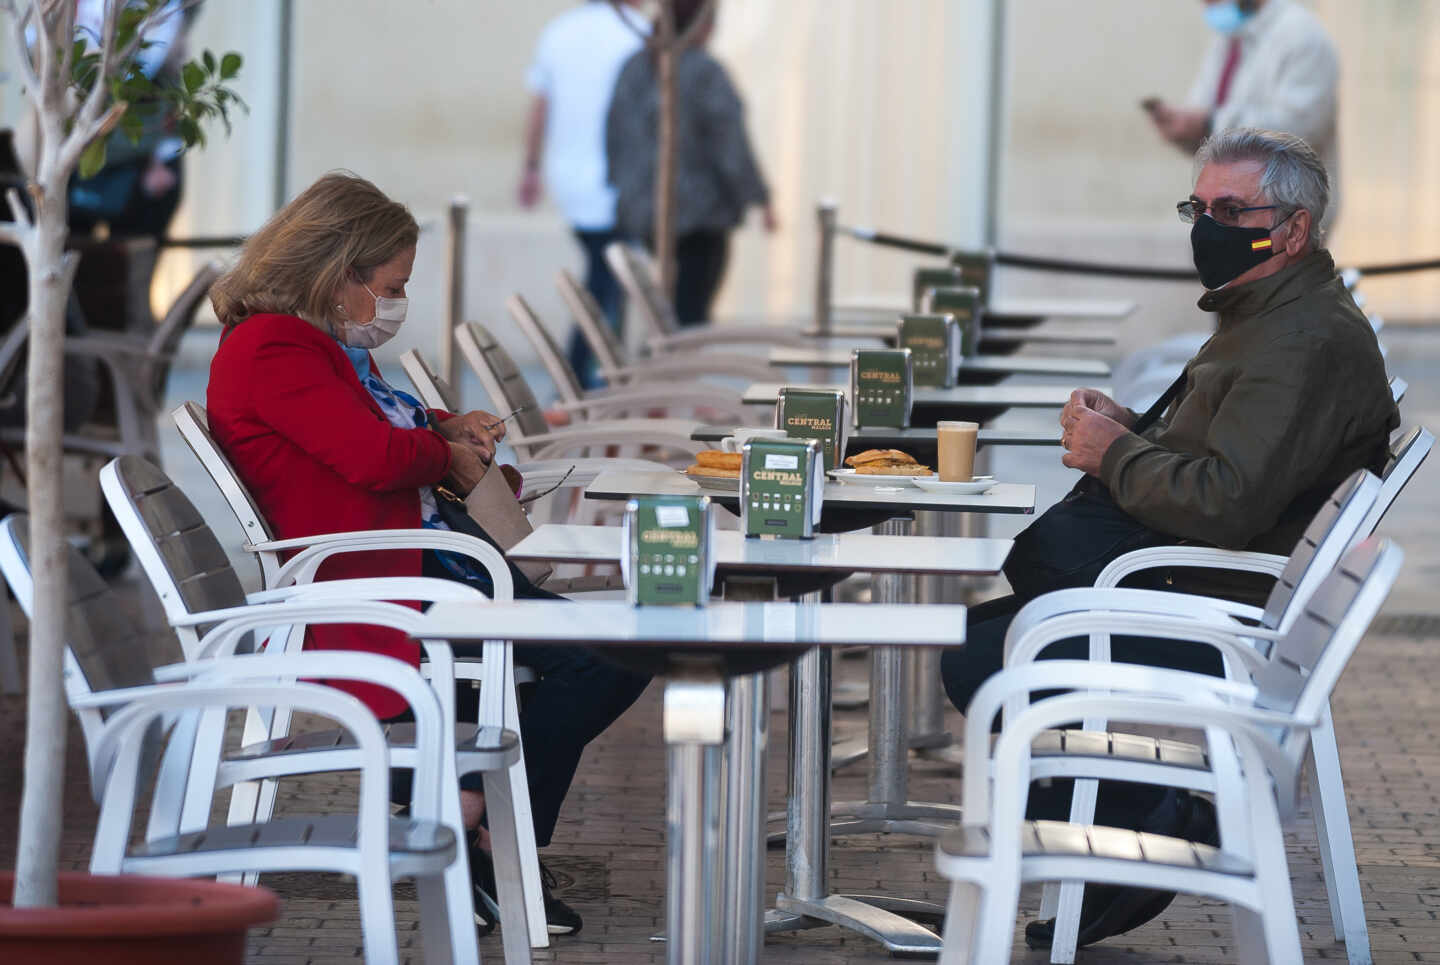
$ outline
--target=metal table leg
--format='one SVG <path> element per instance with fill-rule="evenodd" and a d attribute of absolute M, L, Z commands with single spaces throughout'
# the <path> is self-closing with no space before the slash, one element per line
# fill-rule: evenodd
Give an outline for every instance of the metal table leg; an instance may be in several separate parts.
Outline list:
<path fill-rule="evenodd" d="M 758 960 L 763 944 L 766 808 L 766 765 L 769 722 L 768 675 L 764 672 L 732 678 L 728 684 L 727 730 L 724 769 L 725 819 L 722 832 L 724 897 L 720 920 L 722 928 L 720 961 L 726 965 L 750 965 Z"/>
<path fill-rule="evenodd" d="M 719 906 L 724 889 L 713 887 L 721 872 L 719 841 L 721 748 L 725 724 L 725 683 L 714 664 L 679 665 L 667 676 L 664 694 L 663 731 L 667 746 L 667 887 L 666 910 L 667 958 L 668 965 L 711 965 L 715 958 Z"/>

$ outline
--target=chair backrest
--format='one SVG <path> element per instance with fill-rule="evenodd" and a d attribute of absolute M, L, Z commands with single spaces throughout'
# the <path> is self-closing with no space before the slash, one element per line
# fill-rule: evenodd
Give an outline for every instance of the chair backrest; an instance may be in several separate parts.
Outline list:
<path fill-rule="evenodd" d="M 163 400 L 170 365 L 186 332 L 192 327 L 199 309 L 213 284 L 223 272 L 223 265 L 218 261 L 212 260 L 203 266 L 175 299 L 157 326 L 149 342 L 151 391 L 155 400 Z"/>
<path fill-rule="evenodd" d="M 1361 537 L 1360 526 L 1379 495 L 1381 484 L 1379 479 L 1366 470 L 1360 469 L 1347 478 L 1323 504 L 1304 531 L 1267 599 L 1262 624 L 1270 629 L 1287 630 L 1321 582 L 1331 571 L 1345 551 Z"/>
<path fill-rule="evenodd" d="M 1408 390 L 1408 381 L 1396 375 L 1389 380 L 1389 386 L 1392 393 L 1392 400 L 1398 405 L 1404 398 Z"/>
<path fill-rule="evenodd" d="M 204 407 L 195 402 L 184 402 L 172 412 L 172 417 L 182 437 L 224 497 L 249 543 L 258 544 L 274 539 L 274 533 L 261 513 L 254 499 L 228 459 L 221 450 L 208 429 L 208 417 Z M 258 553 L 264 587 L 272 587 L 281 562 L 277 553 Z"/>
<path fill-rule="evenodd" d="M 428 408 L 454 412 L 462 412 L 459 393 L 451 384 L 433 371 L 416 349 L 410 349 L 403 353 L 400 358 L 402 368 L 411 382 L 423 404 Z"/>
<path fill-rule="evenodd" d="M 147 630 L 130 616 L 130 612 L 89 561 L 72 546 L 67 551 L 67 576 L 65 688 L 71 698 L 93 692 L 151 684 L 155 667 L 183 661 L 184 656 L 173 632 Z M 29 516 L 17 512 L 0 521 L 0 570 L 27 618 L 33 613 L 33 587 L 29 559 Z M 92 751 L 105 715 L 96 709 L 75 710 L 88 749 Z"/>
<path fill-rule="evenodd" d="M 1391 441 L 1389 458 L 1384 471 L 1380 493 L 1360 527 L 1359 533 L 1360 537 L 1369 537 L 1376 529 L 1395 500 L 1427 457 L 1435 441 L 1433 434 L 1421 426 L 1415 426 L 1396 435 Z"/>
<path fill-rule="evenodd" d="M 567 270 L 562 269 L 557 276 L 557 287 L 583 337 L 596 357 L 602 373 L 607 376 L 625 367 L 626 353 L 617 333 L 611 328 L 602 310 L 590 292 Z"/>
<path fill-rule="evenodd" d="M 549 432 L 541 408 L 531 388 L 508 353 L 484 326 L 471 322 L 457 327 L 454 336 L 457 344 L 497 409 L 496 415 L 502 416 L 521 409 L 509 425 L 508 431 L 518 442 L 527 437 L 543 435 Z"/>
<path fill-rule="evenodd" d="M 617 241 L 606 246 L 605 255 L 607 262 L 630 298 L 637 304 L 651 334 L 655 336 L 674 335 L 681 329 L 672 301 L 661 289 L 657 266 L 647 252 L 635 245 Z"/>
<path fill-rule="evenodd" d="M 246 593 L 218 539 L 185 494 L 159 468 L 138 456 L 125 455 L 111 461 L 100 472 L 102 493 L 128 540 L 133 552 L 155 590 L 171 625 L 188 614 L 246 605 Z M 175 627 L 186 654 L 193 653 L 203 628 Z"/>
<path fill-rule="evenodd" d="M 1270 647 L 1266 662 L 1252 677 L 1259 692 L 1256 703 L 1265 708 L 1290 713 L 1307 720 L 1319 720 L 1345 667 L 1393 585 L 1403 562 L 1403 551 L 1389 540 L 1373 537 L 1350 549 L 1312 595 L 1292 627 Z M 1291 728 L 1283 737 L 1283 746 L 1297 774 L 1308 744 L 1309 728 Z"/>
<path fill-rule="evenodd" d="M 584 389 L 566 357 L 544 324 L 521 295 L 515 293 L 505 302 L 509 313 L 535 349 L 539 358 L 555 385 L 561 401 L 570 403 L 582 401 Z"/>

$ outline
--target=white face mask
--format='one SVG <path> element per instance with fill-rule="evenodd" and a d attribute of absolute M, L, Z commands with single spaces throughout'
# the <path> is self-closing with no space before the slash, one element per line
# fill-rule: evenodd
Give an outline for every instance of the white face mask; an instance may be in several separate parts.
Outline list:
<path fill-rule="evenodd" d="M 339 338 L 345 345 L 356 348 L 373 349 L 390 340 L 398 331 L 407 316 L 408 298 L 377 297 L 362 281 L 362 285 L 375 301 L 375 313 L 372 321 L 363 323 L 349 323 L 342 328 Z"/>

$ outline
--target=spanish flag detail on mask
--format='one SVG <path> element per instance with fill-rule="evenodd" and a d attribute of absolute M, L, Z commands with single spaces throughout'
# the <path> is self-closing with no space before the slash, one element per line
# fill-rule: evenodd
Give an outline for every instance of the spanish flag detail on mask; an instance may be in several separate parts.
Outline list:
<path fill-rule="evenodd" d="M 1273 241 L 1269 237 L 1251 242 L 1251 247 L 1252 251 L 1257 250 L 1271 249 L 1273 246 Z"/>

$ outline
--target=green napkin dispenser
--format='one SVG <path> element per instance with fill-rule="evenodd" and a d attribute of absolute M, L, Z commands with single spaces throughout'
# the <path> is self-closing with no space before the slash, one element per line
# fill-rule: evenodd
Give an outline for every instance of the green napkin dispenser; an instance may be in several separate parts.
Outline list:
<path fill-rule="evenodd" d="M 751 439 L 743 448 L 740 488 L 741 528 L 747 537 L 770 536 L 789 538 L 812 538 L 820 519 L 825 478 L 819 441 L 814 439 Z"/>
<path fill-rule="evenodd" d="M 971 286 L 933 288 L 926 295 L 924 311 L 934 314 L 947 314 L 955 318 L 961 334 L 960 352 L 963 357 L 972 357 L 978 353 L 984 308 L 981 289 Z"/>
<path fill-rule="evenodd" d="M 776 414 L 776 428 L 784 430 L 789 437 L 799 439 L 816 439 L 820 443 L 824 470 L 828 471 L 842 465 L 847 439 L 847 400 L 844 392 L 839 390 L 817 390 L 783 387 L 780 391 Z"/>
<path fill-rule="evenodd" d="M 949 388 L 955 386 L 961 357 L 962 339 L 961 329 L 954 315 L 947 314 L 912 314 L 902 316 L 898 326 L 898 346 L 909 350 L 912 354 L 913 383 L 917 386 Z"/>
<path fill-rule="evenodd" d="M 703 606 L 708 600 L 713 582 L 715 563 L 712 551 L 714 525 L 710 499 L 705 496 L 634 497 L 628 501 L 622 527 L 622 572 L 629 602 L 634 606 L 665 605 Z"/>
<path fill-rule="evenodd" d="M 913 379 L 912 356 L 909 349 L 902 348 L 894 350 L 854 350 L 851 355 L 850 382 L 855 427 L 905 427 L 909 425 L 913 398 Z"/>
<path fill-rule="evenodd" d="M 920 268 L 915 270 L 912 281 L 912 310 L 916 312 L 927 311 L 923 306 L 925 296 L 930 289 L 940 287 L 955 287 L 967 284 L 962 268 L 952 265 L 941 268 Z"/>

